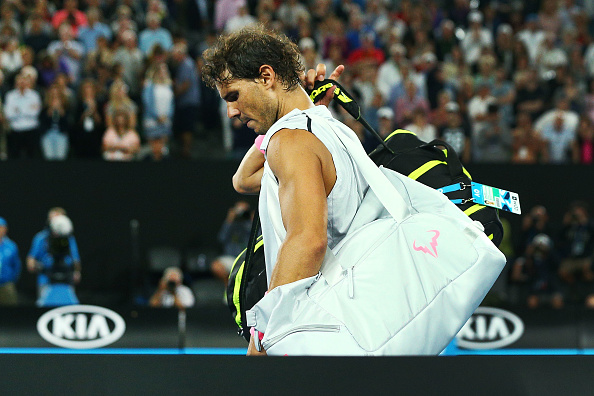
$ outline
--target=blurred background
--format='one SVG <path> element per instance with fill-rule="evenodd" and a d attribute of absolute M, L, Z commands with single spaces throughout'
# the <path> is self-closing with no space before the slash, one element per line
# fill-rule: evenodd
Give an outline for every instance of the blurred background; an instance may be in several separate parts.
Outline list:
<path fill-rule="evenodd" d="M 243 244 L 256 197 L 242 197 L 233 191 L 230 179 L 256 134 L 227 116 L 224 102 L 200 80 L 201 53 L 219 36 L 259 22 L 290 36 L 300 48 L 307 69 L 323 61 L 329 70 L 342 63 L 347 67 L 340 81 L 360 102 L 365 117 L 384 137 L 397 128 L 409 129 L 426 142 L 439 137 L 453 146 L 475 181 L 519 193 L 523 215 L 500 213 L 506 232 L 501 248 L 509 262 L 483 305 L 514 311 L 524 319 L 529 339 L 522 337 L 515 346 L 590 348 L 590 311 L 594 306 L 594 228 L 591 217 L 594 146 L 594 2 L 583 0 L 355 0 L 351 1 L 197 0 L 5 0 L 0 5 L 0 271 L 0 331 L 2 343 L 10 346 L 24 327 L 45 307 L 75 302 L 110 307 L 136 323 L 169 323 L 167 345 L 179 344 L 177 308 L 187 311 L 188 345 L 215 346 L 243 346 L 223 300 L 229 260 Z M 334 115 L 354 129 L 369 152 L 379 142 L 340 108 L 331 106 Z M 73 228 L 62 235 L 52 224 L 54 214 L 66 216 Z M 48 290 L 58 276 L 66 276 L 63 290 Z M 138 339 L 127 344 L 160 346 L 158 332 L 147 345 Z M 58 243 L 68 246 L 67 254 L 59 255 Z M 559 338 L 562 330 L 572 337 Z"/>

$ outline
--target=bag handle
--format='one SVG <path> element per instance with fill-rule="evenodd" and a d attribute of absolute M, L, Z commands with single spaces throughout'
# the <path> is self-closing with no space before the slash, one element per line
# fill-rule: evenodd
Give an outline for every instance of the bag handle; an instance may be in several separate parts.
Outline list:
<path fill-rule="evenodd" d="M 396 221 L 400 222 L 410 214 L 409 207 L 400 194 L 374 162 L 369 158 L 355 134 L 349 136 L 341 131 L 337 131 L 328 121 L 316 115 L 310 114 L 306 114 L 307 117 L 325 122 L 335 134 L 342 143 L 349 155 L 355 162 L 364 178 L 380 201 Z"/>

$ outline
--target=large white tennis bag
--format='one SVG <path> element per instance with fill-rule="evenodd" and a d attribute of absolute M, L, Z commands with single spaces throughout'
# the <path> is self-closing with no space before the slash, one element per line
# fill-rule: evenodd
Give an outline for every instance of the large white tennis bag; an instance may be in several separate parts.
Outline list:
<path fill-rule="evenodd" d="M 504 267 L 505 257 L 482 231 L 482 224 L 473 221 L 442 194 L 422 184 L 388 169 L 377 167 L 348 137 L 337 133 L 371 187 L 366 194 L 346 237 L 332 251 L 328 249 L 319 275 L 275 288 L 247 313 L 247 324 L 263 334 L 262 345 L 269 355 L 435 355 L 440 353 L 455 336 L 482 301 Z"/>

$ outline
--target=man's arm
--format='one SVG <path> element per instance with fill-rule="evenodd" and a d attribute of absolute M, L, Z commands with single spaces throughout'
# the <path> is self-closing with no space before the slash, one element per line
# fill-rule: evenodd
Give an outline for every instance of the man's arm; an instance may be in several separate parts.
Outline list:
<path fill-rule="evenodd" d="M 263 153 L 254 144 L 245 155 L 232 179 L 234 189 L 241 194 L 257 194 L 260 190 L 261 181 L 264 170 L 264 166 L 265 158 Z"/>
<path fill-rule="evenodd" d="M 315 275 L 320 269 L 327 247 L 327 204 L 326 199 L 337 179 L 331 155 L 322 143 L 312 133 L 302 130 L 281 130 L 272 138 L 268 148 L 268 162 L 279 183 L 279 199 L 283 223 L 287 232 L 286 237 L 278 252 L 277 261 L 272 274 L 269 289 Z"/>

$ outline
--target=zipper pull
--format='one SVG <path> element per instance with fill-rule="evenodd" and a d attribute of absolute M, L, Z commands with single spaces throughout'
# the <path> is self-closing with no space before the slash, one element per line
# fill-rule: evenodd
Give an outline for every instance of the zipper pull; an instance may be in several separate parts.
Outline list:
<path fill-rule="evenodd" d="M 349 293 L 349 298 L 353 299 L 354 297 L 354 290 L 353 271 L 353 267 L 349 267 L 347 270 L 348 285 Z"/>

